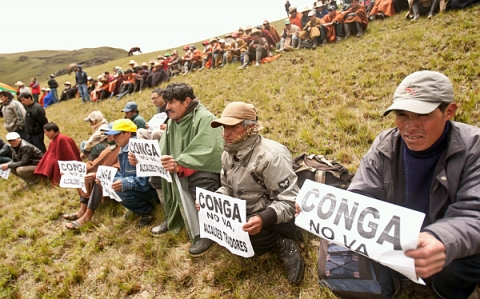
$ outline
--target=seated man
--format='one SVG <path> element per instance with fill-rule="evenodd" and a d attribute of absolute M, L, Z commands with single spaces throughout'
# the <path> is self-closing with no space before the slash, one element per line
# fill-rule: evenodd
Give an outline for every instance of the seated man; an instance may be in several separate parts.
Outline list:
<path fill-rule="evenodd" d="M 118 160 L 120 167 L 115 176 L 112 184 L 112 188 L 122 200 L 120 203 L 130 211 L 141 216 L 140 220 L 137 224 L 138 227 L 143 227 L 152 223 L 155 219 L 154 210 L 159 201 L 156 192 L 148 182 L 149 177 L 137 177 L 136 172 L 136 168 L 128 162 L 129 141 L 131 138 L 136 139 L 137 126 L 129 119 L 119 119 L 114 122 L 111 130 L 104 133 L 107 135 L 113 135 L 115 142 L 119 148 Z"/>
<path fill-rule="evenodd" d="M 368 24 L 368 20 L 364 6 L 360 4 L 358 0 L 352 0 L 350 4 L 350 8 L 340 13 L 343 15 L 344 21 L 345 37 L 343 38 L 348 38 L 352 33 L 359 37 L 363 36 L 363 32 L 367 29 Z"/>
<path fill-rule="evenodd" d="M 269 251 L 277 252 L 285 267 L 289 282 L 293 284 L 299 284 L 303 278 L 304 268 L 304 263 L 299 246 L 294 239 L 302 235 L 294 224 L 295 202 L 299 189 L 297 185 L 297 177 L 292 167 L 292 158 L 287 148 L 276 142 L 259 136 L 261 125 L 257 120 L 256 108 L 252 105 L 241 102 L 232 102 L 224 110 L 221 118 L 210 122 L 213 129 L 223 125 L 224 150 L 222 157 L 221 187 L 215 192 L 241 199 L 246 201 L 247 217 L 248 221 L 243 226 L 243 230 L 249 233 L 250 238 L 255 254 L 259 256 Z"/>
<path fill-rule="evenodd" d="M 250 61 L 255 60 L 256 62 L 255 66 L 260 66 L 260 62 L 263 58 L 267 57 L 269 53 L 268 51 L 269 47 L 268 43 L 265 39 L 261 37 L 261 31 L 255 28 L 251 33 L 252 40 L 249 46 L 248 51 L 245 52 L 243 58 L 243 65 L 238 68 L 243 69 L 247 67 Z"/>
<path fill-rule="evenodd" d="M 169 230 L 173 233 L 178 233 L 185 224 L 188 233 L 192 243 L 189 252 L 193 257 L 201 255 L 210 248 L 212 241 L 208 239 L 200 239 L 198 216 L 195 206 L 196 186 L 212 191 L 217 190 L 220 186 L 219 174 L 221 169 L 221 156 L 223 145 L 220 130 L 211 128 L 210 123 L 215 117 L 200 102 L 196 97 L 191 87 L 184 83 L 174 83 L 169 85 L 164 89 L 163 97 L 167 103 L 166 109 L 169 117 L 167 124 L 168 133 L 164 134 L 160 141 L 161 159 L 163 167 L 173 175 L 171 184 L 162 178 L 162 187 L 165 203 L 166 221 L 151 230 L 152 234 L 157 235 L 164 233 Z"/>
<path fill-rule="evenodd" d="M 94 161 L 107 146 L 105 142 L 106 138 L 100 130 L 100 127 L 105 124 L 108 124 L 108 122 L 104 117 L 101 111 L 92 111 L 84 121 L 89 122 L 93 133 L 87 141 L 82 141 L 80 145 L 81 158 L 84 159 L 86 158 L 90 161 Z"/>
<path fill-rule="evenodd" d="M 134 92 L 135 76 L 132 69 L 127 69 L 124 74 L 124 78 L 120 85 L 119 93 L 115 93 L 119 95 L 117 98 L 118 98 L 122 95 L 127 94 L 125 93 L 131 94 Z"/>
<path fill-rule="evenodd" d="M 62 92 L 60 97 L 60 101 L 70 100 L 71 99 L 75 98 L 78 90 L 76 87 L 72 87 L 70 82 L 68 81 L 64 82 L 65 88 Z"/>
<path fill-rule="evenodd" d="M 192 57 L 190 70 L 192 71 L 202 66 L 202 52 L 193 45 L 190 46 L 190 50 L 192 53 Z"/>
<path fill-rule="evenodd" d="M 211 64 L 212 52 L 213 48 L 217 41 L 216 37 L 209 40 L 211 41 L 206 41 L 202 42 L 202 44 L 204 47 L 204 49 L 202 53 L 202 65 L 200 69 L 199 68 L 200 71 L 204 69 L 205 67 L 210 68 Z"/>
<path fill-rule="evenodd" d="M 12 156 L 12 160 L 8 162 L 1 165 L 0 166 L 2 170 L 6 170 L 10 168 L 12 174 L 16 175 L 26 182 L 27 182 L 27 186 L 33 185 L 38 183 L 40 178 L 33 173 L 36 167 L 43 155 L 41 151 L 37 148 L 31 144 L 26 141 L 21 139 L 19 134 L 15 132 L 9 132 L 6 137 L 7 141 L 10 143 Z"/>
<path fill-rule="evenodd" d="M 11 161 L 12 155 L 10 148 L 11 147 L 0 138 L 0 163 L 6 163 Z"/>
<path fill-rule="evenodd" d="M 145 119 L 141 116 L 139 114 L 139 110 L 138 110 L 136 102 L 128 102 L 125 106 L 123 110 L 121 111 L 125 113 L 125 114 L 124 118 L 129 119 L 136 125 L 139 130 L 141 128 L 144 129 L 146 128 L 146 123 Z"/>
<path fill-rule="evenodd" d="M 81 161 L 80 157 L 80 153 L 75 142 L 72 138 L 60 133 L 59 128 L 55 123 L 49 122 L 43 126 L 44 133 L 50 140 L 49 146 L 36 168 L 34 174 L 46 176 L 51 181 L 53 186 L 59 185 L 61 176 L 58 161 Z"/>
<path fill-rule="evenodd" d="M 362 159 L 360 166 L 348 190 L 425 213 L 426 216 L 418 240 L 417 249 L 406 252 L 406 255 L 414 259 L 417 277 L 425 278 L 440 298 L 467 298 L 475 289 L 480 280 L 480 198 L 480 128 L 451 121 L 457 111 L 452 84 L 445 75 L 431 71 L 420 71 L 407 76 L 397 88 L 393 96 L 393 104 L 385 111 L 384 116 L 394 110 L 397 127 L 383 132 L 376 138 L 370 149 Z M 391 270 L 389 275 L 379 279 L 382 283 L 382 292 L 385 298 L 391 298 L 393 291 L 393 284 L 390 274 L 395 277 L 399 274 Z"/>
<path fill-rule="evenodd" d="M 154 64 L 152 71 L 148 76 L 146 80 L 146 83 L 148 87 L 155 87 L 164 82 L 166 82 L 169 80 L 168 75 L 164 69 L 163 70 L 163 65 L 161 61 L 155 61 Z"/>
<path fill-rule="evenodd" d="M 185 53 L 184 54 L 182 61 L 183 61 L 183 68 L 182 75 L 186 75 L 190 70 L 193 56 L 193 53 L 194 49 L 191 49 L 189 45 L 185 45 L 183 49 Z"/>
<path fill-rule="evenodd" d="M 285 19 L 284 22 L 285 27 L 284 28 L 283 36 L 280 42 L 280 47 L 279 51 L 292 51 L 294 47 L 295 48 L 299 49 L 300 47 L 299 36 L 300 32 L 301 32 L 299 27 L 291 23 L 290 19 Z"/>
<path fill-rule="evenodd" d="M 410 17 L 411 21 L 415 21 L 419 19 L 420 15 L 424 15 L 428 14 L 428 19 L 430 19 L 434 16 L 432 15 L 439 10 L 439 0 L 428 1 L 424 0 L 410 0 L 409 2 L 408 0 L 409 6 L 409 11 L 407 14 L 407 18 Z"/>
<path fill-rule="evenodd" d="M 120 148 L 116 144 L 113 135 L 107 135 L 107 141 L 109 146 L 105 148 L 95 160 L 86 162 L 86 169 L 87 173 L 84 178 L 86 191 L 85 193 L 82 189 L 78 189 L 80 200 L 80 209 L 77 213 L 71 214 L 64 214 L 63 218 L 67 220 L 71 220 L 73 221 L 64 225 L 69 229 L 78 229 L 91 219 L 96 209 L 103 200 L 101 184 L 96 184 L 96 173 L 100 165 L 114 167 L 118 169 L 120 168 L 118 161 L 118 155 Z M 111 129 L 113 124 L 108 125 L 103 123 L 99 130 L 102 134 Z"/>
<path fill-rule="evenodd" d="M 326 43 L 326 40 L 321 41 L 321 35 L 320 28 L 322 23 L 321 19 L 316 17 L 315 11 L 309 11 L 308 15 L 310 19 L 308 21 L 300 34 L 300 38 L 303 40 L 307 40 L 308 39 L 313 41 L 313 44 L 312 49 L 316 49 L 316 47 L 320 45 L 324 42 Z"/>
<path fill-rule="evenodd" d="M 377 17 L 377 16 L 382 20 L 386 19 L 384 18 L 386 17 L 390 17 L 394 15 L 396 13 L 394 4 L 393 0 L 376 0 L 372 8 L 368 14 L 369 17 L 369 21 L 374 21 Z"/>
<path fill-rule="evenodd" d="M 213 49 L 212 51 L 213 55 L 213 65 L 215 68 L 218 67 L 222 67 L 226 65 L 226 56 L 227 48 L 225 44 L 225 40 L 224 39 L 220 39 Z"/>
<path fill-rule="evenodd" d="M 264 29 L 268 30 L 270 33 L 275 43 L 275 44 L 280 42 L 280 36 L 278 33 L 278 32 L 274 26 L 271 26 L 267 20 L 266 19 L 263 23 L 263 25 Z M 274 48 L 276 47 L 275 45 Z"/>
<path fill-rule="evenodd" d="M 169 75 L 170 77 L 174 77 L 181 72 L 182 66 L 182 59 L 178 54 L 177 50 L 174 50 L 172 53 L 168 63 L 169 69 Z"/>
<path fill-rule="evenodd" d="M 335 42 L 341 41 L 343 35 L 343 31 L 344 23 L 342 14 L 339 11 L 338 13 L 333 5 L 328 8 L 328 14 L 322 18 L 322 26 L 320 27 L 321 33 L 321 39 L 325 39 L 329 42 Z"/>

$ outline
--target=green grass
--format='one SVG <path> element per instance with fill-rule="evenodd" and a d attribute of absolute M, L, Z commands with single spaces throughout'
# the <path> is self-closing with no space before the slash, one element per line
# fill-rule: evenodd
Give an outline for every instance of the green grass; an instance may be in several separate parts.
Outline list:
<path fill-rule="evenodd" d="M 479 126 L 480 74 L 479 21 L 480 7 L 445 13 L 428 20 L 422 17 L 418 22 L 405 21 L 402 14 L 370 24 L 364 38 L 353 38 L 312 51 L 303 50 L 284 54 L 278 60 L 257 68 L 250 67 L 242 71 L 237 70 L 238 65 L 230 65 L 220 70 L 205 70 L 174 78 L 172 82 L 183 81 L 193 86 L 198 97 L 218 117 L 230 101 L 244 101 L 254 103 L 264 127 L 263 135 L 287 146 L 294 156 L 303 152 L 325 154 L 342 162 L 352 171 L 356 170 L 363 155 L 379 132 L 394 125 L 393 116 L 382 118 L 383 111 L 391 104 L 393 91 L 405 76 L 415 71 L 426 69 L 443 72 L 452 80 L 459 109 L 456 120 Z M 21 190 L 24 183 L 15 178 L 0 181 L 0 298 L 334 298 L 332 294 L 318 286 L 316 268 L 318 238 L 310 236 L 304 256 L 307 265 L 304 280 L 299 287 L 290 286 L 285 276 L 282 265 L 276 256 L 269 254 L 253 259 L 240 258 L 217 246 L 202 258 L 195 259 L 188 256 L 188 239 L 183 232 L 175 236 L 167 234 L 159 238 L 150 237 L 147 229 L 137 230 L 134 221 L 124 221 L 124 209 L 111 202 L 101 205 L 90 223 L 76 233 L 64 229 L 65 220 L 59 219 L 60 214 L 78 210 L 78 196 L 75 190 L 53 189 L 47 184 L 36 186 L 30 191 Z M 143 116 L 148 119 L 155 113 L 149 98 L 150 90 L 117 101 L 109 100 L 96 104 L 83 104 L 77 99 L 51 106 L 46 110 L 49 120 L 58 123 L 62 132 L 73 137 L 79 143 L 90 135 L 90 129 L 83 119 L 93 110 L 101 110 L 109 121 L 124 117 L 121 110 L 127 101 L 136 100 Z M 130 58 L 125 57 L 107 64 L 85 69 L 89 75 L 95 76 L 118 65 L 126 68 Z M 135 60 L 140 63 L 167 51 L 163 51 L 135 56 Z M 406 298 L 430 298 L 428 293 L 415 289 Z M 72 80 L 72 76 L 58 77 L 59 83 Z"/>

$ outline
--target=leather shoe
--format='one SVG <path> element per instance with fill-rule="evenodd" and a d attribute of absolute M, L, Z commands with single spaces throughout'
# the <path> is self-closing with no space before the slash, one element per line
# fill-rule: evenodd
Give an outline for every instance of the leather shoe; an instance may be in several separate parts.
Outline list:
<path fill-rule="evenodd" d="M 291 284 L 298 285 L 302 281 L 304 273 L 305 264 L 299 247 L 297 243 L 290 239 L 284 238 L 280 238 L 276 243 L 276 250 L 278 254 L 284 265 L 284 266 L 288 280 Z"/>
<path fill-rule="evenodd" d="M 166 220 L 159 225 L 155 227 L 153 227 L 150 231 L 153 236 L 160 236 L 160 235 L 165 233 L 168 232 L 168 225 Z"/>
<path fill-rule="evenodd" d="M 153 214 L 148 214 L 146 215 L 142 215 L 138 223 L 137 222 L 137 227 L 140 228 L 148 225 L 154 222 L 155 220 L 155 218 Z"/>

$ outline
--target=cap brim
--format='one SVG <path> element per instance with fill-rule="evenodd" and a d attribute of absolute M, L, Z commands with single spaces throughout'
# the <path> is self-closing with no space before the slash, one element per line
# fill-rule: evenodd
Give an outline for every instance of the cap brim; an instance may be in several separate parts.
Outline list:
<path fill-rule="evenodd" d="M 214 128 L 225 125 L 229 126 L 233 126 L 243 121 L 243 119 L 241 119 L 230 117 L 222 117 L 222 118 L 215 120 L 211 122 L 211 127 Z"/>
<path fill-rule="evenodd" d="M 89 122 L 92 121 L 88 118 L 85 118 L 84 120 L 85 122 Z"/>
<path fill-rule="evenodd" d="M 133 110 L 130 109 L 125 109 L 121 110 L 121 112 L 129 112 Z"/>
<path fill-rule="evenodd" d="M 111 130 L 107 131 L 103 134 L 108 135 L 116 135 L 122 132 L 123 131 L 115 130 Z"/>
<path fill-rule="evenodd" d="M 436 109 L 442 102 L 426 102 L 417 100 L 409 99 L 403 99 L 395 102 L 384 112 L 383 116 L 388 115 L 391 111 L 398 110 L 407 111 L 412 112 L 418 114 L 426 114 L 430 113 Z"/>

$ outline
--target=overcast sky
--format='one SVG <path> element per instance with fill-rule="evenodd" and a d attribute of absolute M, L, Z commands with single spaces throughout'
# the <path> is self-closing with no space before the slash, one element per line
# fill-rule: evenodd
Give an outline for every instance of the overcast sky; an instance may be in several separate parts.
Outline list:
<path fill-rule="evenodd" d="M 6 0 L 1 3 L 2 42 L 0 44 L 0 53 L 11 53 L 38 50 L 70 50 L 108 46 L 127 50 L 138 45 L 144 53 L 170 48 L 194 42 L 214 36 L 237 30 L 239 26 L 252 25 L 259 25 L 265 20 L 277 20 L 286 17 L 283 0 L 175 0 L 171 1 L 157 0 L 84 0 L 79 1 L 63 0 Z M 307 5 L 312 6 L 313 0 L 293 0 L 289 2 L 300 9 Z"/>

